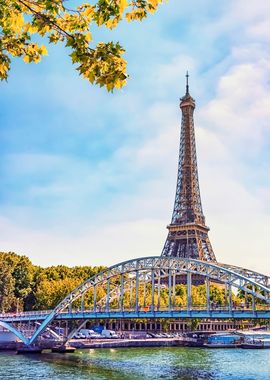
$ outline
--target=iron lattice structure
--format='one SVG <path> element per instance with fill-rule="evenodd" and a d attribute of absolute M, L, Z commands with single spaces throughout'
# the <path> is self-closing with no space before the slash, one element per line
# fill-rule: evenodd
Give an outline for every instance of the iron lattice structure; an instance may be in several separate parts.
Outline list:
<path fill-rule="evenodd" d="M 0 314 L 0 326 L 14 333 L 23 342 L 27 345 L 33 344 L 43 339 L 43 333 L 53 335 L 51 339 L 62 340 L 54 331 L 54 323 L 65 321 L 71 321 L 70 330 L 65 333 L 64 342 L 72 338 L 76 332 L 80 330 L 88 320 L 117 319 L 164 318 L 211 318 L 270 319 L 270 277 L 247 269 L 229 265 L 196 260 L 187 258 L 178 258 L 156 256 L 152 257 L 144 257 L 130 260 L 114 265 L 91 277 L 75 289 L 68 295 L 52 310 Z M 204 278 L 205 297 L 201 297 L 199 304 L 194 304 L 192 294 L 193 279 L 198 276 Z M 224 286 L 224 303 L 218 307 L 211 304 L 211 284 L 218 282 Z M 249 302 L 245 309 L 237 308 L 233 301 L 233 293 L 241 291 Z M 177 286 L 179 278 L 186 277 L 186 296 L 185 305 L 177 296 Z"/>
<path fill-rule="evenodd" d="M 176 194 L 171 223 L 167 227 L 169 231 L 161 256 L 177 257 L 197 259 L 205 261 L 216 262 L 216 259 L 208 235 L 209 228 L 206 226 L 202 208 L 200 193 L 197 164 L 197 162 L 193 113 L 195 108 L 195 101 L 189 93 L 188 74 L 187 72 L 186 92 L 185 96 L 181 98 L 180 107 L 182 114 L 180 145 Z"/>

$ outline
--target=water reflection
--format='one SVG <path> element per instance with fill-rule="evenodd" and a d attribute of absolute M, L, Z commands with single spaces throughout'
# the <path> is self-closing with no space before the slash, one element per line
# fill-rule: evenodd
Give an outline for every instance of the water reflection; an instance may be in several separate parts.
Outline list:
<path fill-rule="evenodd" d="M 211 364 L 209 357 L 209 351 L 205 350 L 165 348 L 145 348 L 143 349 L 122 349 L 94 350 L 80 351 L 75 354 L 63 355 L 49 355 L 43 356 L 43 360 L 48 361 L 61 366 L 68 366 L 80 368 L 97 375 L 108 376 L 103 379 L 120 379 L 134 380 L 143 378 L 148 379 L 213 379 L 214 374 L 212 373 Z"/>

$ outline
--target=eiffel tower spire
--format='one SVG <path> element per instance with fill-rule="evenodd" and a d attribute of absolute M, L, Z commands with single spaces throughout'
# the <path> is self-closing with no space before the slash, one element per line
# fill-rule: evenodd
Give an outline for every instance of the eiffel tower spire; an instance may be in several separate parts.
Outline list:
<path fill-rule="evenodd" d="M 186 94 L 180 100 L 180 108 L 182 112 L 182 118 L 179 157 L 176 193 L 174 206 L 171 223 L 167 227 L 169 231 L 161 256 L 182 257 L 191 258 L 208 261 L 216 261 L 216 260 L 208 235 L 209 228 L 205 224 L 205 219 L 202 208 L 199 185 L 196 150 L 195 139 L 193 115 L 195 107 L 195 101 L 191 96 L 189 92 L 189 75 L 187 71 L 186 78 Z"/>

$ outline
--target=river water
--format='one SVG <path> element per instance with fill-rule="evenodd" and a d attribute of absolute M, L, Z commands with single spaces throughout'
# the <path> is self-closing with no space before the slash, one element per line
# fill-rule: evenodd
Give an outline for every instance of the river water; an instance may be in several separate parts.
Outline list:
<path fill-rule="evenodd" d="M 198 379 L 241 380 L 270 380 L 270 350 L 219 349 L 181 348 L 141 348 L 81 350 L 73 354 L 57 354 L 47 353 L 39 355 L 26 356 L 0 352 L 0 380 L 38 380 L 42 379 L 51 380 L 108 380 L 177 379 L 194 380 Z"/>

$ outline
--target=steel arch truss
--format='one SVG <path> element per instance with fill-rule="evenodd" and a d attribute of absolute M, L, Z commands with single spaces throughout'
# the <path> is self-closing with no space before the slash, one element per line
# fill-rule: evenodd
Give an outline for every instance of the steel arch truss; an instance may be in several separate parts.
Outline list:
<path fill-rule="evenodd" d="M 124 310 L 138 312 L 143 308 L 149 312 L 154 312 L 162 308 L 168 311 L 176 310 L 178 306 L 176 296 L 176 285 L 184 282 L 186 286 L 186 310 L 192 310 L 192 284 L 194 278 L 200 279 L 200 283 L 205 285 L 206 302 L 205 309 L 210 311 L 212 307 L 210 300 L 210 282 L 224 286 L 225 295 L 228 302 L 228 309 L 232 311 L 232 299 L 233 289 L 241 290 L 252 299 L 252 306 L 255 311 L 255 299 L 259 299 L 265 304 L 270 304 L 270 282 L 269 277 L 249 270 L 234 266 L 190 259 L 159 256 L 157 257 L 145 257 L 122 262 L 111 267 L 90 278 L 74 290 L 57 305 L 55 309 L 48 314 L 29 339 L 24 336 L 19 332 L 20 336 L 24 343 L 31 344 L 41 335 L 50 323 L 63 315 L 72 314 L 72 310 L 79 307 L 82 312 L 87 311 L 88 318 L 91 313 L 97 318 L 101 315 L 117 310 L 123 314 Z M 161 305 L 161 292 L 166 293 L 166 305 Z"/>

